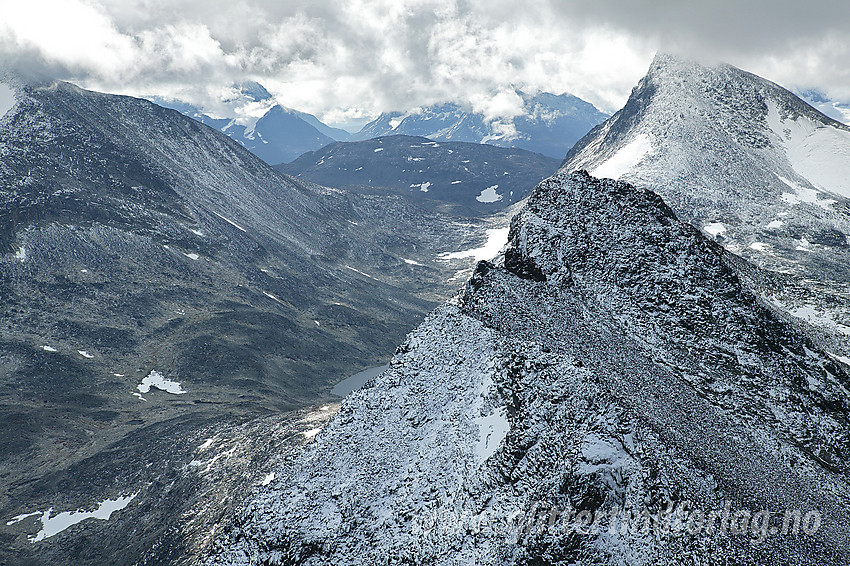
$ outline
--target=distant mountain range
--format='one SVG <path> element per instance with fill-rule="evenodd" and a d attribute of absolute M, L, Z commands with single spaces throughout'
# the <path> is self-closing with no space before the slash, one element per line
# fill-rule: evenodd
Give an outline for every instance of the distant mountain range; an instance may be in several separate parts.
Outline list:
<path fill-rule="evenodd" d="M 238 91 L 240 100 L 236 100 L 234 105 L 237 110 L 242 110 L 250 104 L 253 115 L 241 113 L 238 117 L 219 118 L 210 116 L 191 104 L 154 98 L 154 102 L 166 107 L 174 109 L 192 118 L 223 132 L 269 164 L 289 162 L 307 151 L 315 150 L 335 141 L 348 138 L 350 133 L 326 125 L 312 115 L 287 108 L 274 102 L 272 95 L 261 85 L 252 82 L 239 85 Z"/>
<path fill-rule="evenodd" d="M 523 199 L 536 184 L 558 170 L 559 160 L 523 150 L 497 147 L 489 145 L 463 142 L 437 142 L 421 137 L 395 135 L 357 142 L 336 142 L 320 149 L 303 155 L 291 163 L 274 166 L 279 171 L 327 186 L 382 193 L 388 191 L 409 196 L 417 201 L 443 203 L 457 210 L 487 214 L 500 210 Z"/>
<path fill-rule="evenodd" d="M 820 91 L 812 89 L 797 93 L 801 98 L 827 116 L 846 124 L 850 124 L 850 102 L 846 101 L 832 99 Z"/>
<path fill-rule="evenodd" d="M 354 134 L 326 125 L 314 116 L 276 104 L 271 94 L 258 83 L 244 83 L 238 87 L 238 95 L 234 107 L 238 109 L 239 117 L 212 117 L 191 104 L 154 98 L 157 103 L 177 110 L 223 132 L 272 165 L 290 162 L 304 153 L 316 150 L 335 141 L 359 141 L 392 135 L 405 135 L 423 137 L 438 141 L 482 143 L 503 147 L 523 149 L 560 160 L 578 139 L 609 116 L 574 95 L 542 93 L 528 95 L 520 91 L 516 93 L 523 101 L 523 112 L 517 116 L 488 118 L 482 113 L 455 103 L 443 103 L 402 113 L 384 113 Z M 249 104 L 255 116 L 244 115 L 243 109 Z"/>
<path fill-rule="evenodd" d="M 586 132 L 609 117 L 589 103 L 569 94 L 556 95 L 544 92 L 532 95 L 516 91 L 523 102 L 523 111 L 519 116 L 489 119 L 483 114 L 454 103 L 445 103 L 418 109 L 405 113 L 385 113 L 365 126 L 359 133 L 352 135 L 351 140 L 360 140 L 395 134 L 419 136 L 438 141 L 458 141 L 490 144 L 504 147 L 519 148 L 560 159 Z"/>

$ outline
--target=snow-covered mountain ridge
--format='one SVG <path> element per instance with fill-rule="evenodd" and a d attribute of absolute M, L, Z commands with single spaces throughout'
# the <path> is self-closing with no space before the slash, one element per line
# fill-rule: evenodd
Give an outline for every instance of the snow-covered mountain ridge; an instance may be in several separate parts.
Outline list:
<path fill-rule="evenodd" d="M 625 107 L 578 142 L 563 162 L 563 170 L 586 169 L 598 176 L 618 178 L 649 188 L 661 195 L 676 213 L 728 249 L 771 271 L 770 276 L 760 278 L 759 292 L 777 309 L 792 315 L 820 335 L 824 344 L 839 357 L 850 357 L 850 296 L 847 285 L 850 275 L 850 201 L 847 193 L 850 176 L 850 128 L 825 116 L 783 88 L 767 80 L 725 64 L 707 66 L 660 53 L 632 93 Z"/>
<path fill-rule="evenodd" d="M 748 564 L 837 564 L 846 562 L 850 492 L 847 463 L 850 397 L 847 371 L 764 305 L 739 276 L 739 269 L 753 270 L 684 222 L 653 193 L 622 183 L 562 172 L 540 184 L 513 222 L 503 263 L 481 263 L 462 294 L 432 314 L 401 346 L 387 371 L 344 401 L 337 416 L 236 519 L 208 564 L 611 564 L 683 564 L 708 559 Z M 553 528 L 517 534 L 515 519 L 542 502 L 553 508 L 593 511 L 624 509 L 658 515 L 670 500 L 691 502 L 691 509 L 718 510 L 728 501 L 735 509 L 816 512 L 823 518 L 816 532 L 789 538 L 774 533 L 768 544 L 753 544 L 754 532 L 705 531 L 648 535 L 628 529 L 587 534 Z"/>

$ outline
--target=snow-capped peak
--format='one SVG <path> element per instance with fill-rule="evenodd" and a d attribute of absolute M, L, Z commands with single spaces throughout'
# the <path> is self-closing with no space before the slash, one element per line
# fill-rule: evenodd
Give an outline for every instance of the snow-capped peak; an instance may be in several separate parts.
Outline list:
<path fill-rule="evenodd" d="M 729 249 L 774 270 L 801 272 L 831 264 L 832 277 L 843 271 L 850 259 L 844 235 L 850 235 L 850 216 L 845 212 L 850 194 L 850 128 L 824 115 L 778 85 L 725 63 L 707 65 L 660 53 L 621 110 L 578 142 L 569 153 L 562 167 L 567 170 L 587 170 L 595 175 L 621 179 L 655 189 L 679 215 L 699 227 L 722 223 L 727 230 L 713 235 Z M 802 254 L 798 244 L 801 235 L 819 243 Z M 777 231 L 775 221 L 781 221 L 783 229 Z"/>
<path fill-rule="evenodd" d="M 403 112 L 384 113 L 352 137 L 354 141 L 395 134 L 420 136 L 441 141 L 462 141 L 520 148 L 561 159 L 574 142 L 608 116 L 588 103 L 572 95 L 566 94 L 557 95 L 541 92 L 532 95 L 519 90 L 501 91 L 494 96 L 477 99 L 472 103 L 444 102 Z"/>

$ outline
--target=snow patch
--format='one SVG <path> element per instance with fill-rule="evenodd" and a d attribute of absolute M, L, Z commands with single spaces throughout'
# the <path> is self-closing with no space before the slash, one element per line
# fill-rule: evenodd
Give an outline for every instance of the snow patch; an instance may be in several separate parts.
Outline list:
<path fill-rule="evenodd" d="M 497 451 L 499 446 L 506 436 L 510 428 L 506 415 L 506 409 L 501 407 L 489 415 L 473 419 L 479 428 L 479 438 L 475 448 L 475 454 L 478 461 L 481 462 L 485 461 Z"/>
<path fill-rule="evenodd" d="M 784 224 L 784 222 L 780 220 L 774 220 L 767 224 L 766 228 L 769 229 L 777 229 L 781 228 Z"/>
<path fill-rule="evenodd" d="M 376 278 L 370 275 L 351 266 L 347 265 L 345 265 L 346 268 L 355 272 L 359 274 L 367 277 L 374 280 L 378 280 Z"/>
<path fill-rule="evenodd" d="M 27 257 L 27 252 L 25 247 L 21 246 L 15 253 L 15 257 L 22 262 L 22 263 L 26 261 Z"/>
<path fill-rule="evenodd" d="M 832 205 L 838 202 L 832 199 L 819 199 L 817 195 L 821 194 L 816 190 L 803 187 L 794 182 L 779 175 L 776 175 L 780 180 L 795 191 L 794 193 L 783 193 L 780 198 L 790 205 L 794 205 L 802 203 L 807 203 L 814 204 L 830 211 Z"/>
<path fill-rule="evenodd" d="M 181 387 L 181 383 L 167 379 L 159 372 L 152 369 L 148 376 L 145 377 L 137 387 L 140 394 L 148 393 L 151 389 L 153 387 L 172 394 L 184 394 L 187 392 Z"/>
<path fill-rule="evenodd" d="M 273 294 L 266 291 L 262 291 L 263 295 L 281 304 L 283 304 L 283 303 L 278 297 Z"/>
<path fill-rule="evenodd" d="M 184 255 L 188 258 L 196 261 L 198 260 L 200 256 L 196 253 L 185 253 L 184 251 Z"/>
<path fill-rule="evenodd" d="M 0 83 L 0 118 L 4 117 L 15 105 L 15 91 L 6 84 Z"/>
<path fill-rule="evenodd" d="M 766 251 L 767 247 L 767 244 L 760 242 L 752 242 L 749 247 L 754 250 L 759 251 Z"/>
<path fill-rule="evenodd" d="M 247 233 L 247 230 L 242 227 L 233 221 L 214 211 L 212 211 L 213 213 L 214 214 L 220 218 L 238 229 L 243 232 Z"/>
<path fill-rule="evenodd" d="M 412 184 L 411 183 L 410 188 L 419 188 L 421 192 L 425 192 L 427 193 L 431 184 L 430 182 L 424 182 L 422 183 L 416 184 Z"/>
<path fill-rule="evenodd" d="M 772 100 L 768 100 L 767 124 L 780 139 L 792 168 L 815 187 L 850 198 L 850 132 L 820 123 L 804 116 L 799 116 L 796 120 L 784 119 L 780 117 L 776 103 Z"/>
<path fill-rule="evenodd" d="M 452 181 L 451 184 L 453 185 L 462 183 L 462 181 L 460 180 L 454 180 L 456 181 Z"/>
<path fill-rule="evenodd" d="M 633 459 L 626 450 L 622 443 L 615 439 L 604 439 L 592 433 L 583 439 L 581 450 L 582 458 L 587 461 L 579 466 L 579 470 L 583 473 L 594 473 L 601 469 L 620 468 L 626 467 L 633 462 Z"/>
<path fill-rule="evenodd" d="M 502 247 L 506 244 L 510 228 L 506 227 L 502 228 L 488 229 L 486 232 L 488 240 L 482 247 L 450 253 L 441 254 L 439 258 L 443 260 L 460 259 L 471 257 L 476 261 L 487 260 L 491 259 L 498 254 Z"/>
<path fill-rule="evenodd" d="M 30 517 L 41 515 L 42 513 L 38 511 L 35 512 L 17 515 L 6 522 L 6 526 L 10 526 L 22 521 Z"/>
<path fill-rule="evenodd" d="M 319 428 L 314 428 L 309 430 L 302 433 L 303 434 L 305 438 L 310 439 L 314 438 L 322 429 L 321 427 L 317 427 Z"/>
<path fill-rule="evenodd" d="M 608 178 L 617 179 L 627 172 L 641 161 L 645 155 L 651 151 L 652 145 L 646 134 L 639 134 L 630 142 L 618 151 L 610 158 L 590 172 L 591 175 L 598 178 Z"/>
<path fill-rule="evenodd" d="M 107 499 L 99 503 L 97 509 L 90 511 L 79 510 L 62 512 L 52 517 L 53 507 L 41 514 L 42 529 L 35 535 L 31 535 L 28 539 L 32 544 L 56 535 L 70 527 L 87 519 L 109 520 L 114 512 L 124 509 L 139 494 L 137 492 L 127 496 L 122 496 L 115 499 Z"/>
<path fill-rule="evenodd" d="M 373 150 L 375 153 L 379 152 L 384 151 L 384 148 L 377 148 Z"/>
<path fill-rule="evenodd" d="M 848 366 L 850 366 L 850 357 L 843 356 L 835 354 L 830 352 L 825 352 L 829 355 L 834 359 Z"/>
<path fill-rule="evenodd" d="M 57 349 L 48 345 L 43 345 L 42 348 L 44 351 L 49 352 L 57 352 Z"/>
<path fill-rule="evenodd" d="M 79 355 L 87 359 L 91 359 L 95 356 L 91 354 L 85 350 L 78 350 Z"/>
<path fill-rule="evenodd" d="M 727 230 L 724 224 L 717 222 L 706 224 L 702 229 L 708 234 L 715 238 L 720 235 L 724 234 Z"/>
<path fill-rule="evenodd" d="M 402 258 L 405 263 L 409 265 L 419 266 L 423 266 L 423 264 L 414 260 L 403 258 Z"/>
<path fill-rule="evenodd" d="M 272 472 L 265 476 L 261 483 L 262 486 L 266 486 L 270 484 L 275 478 L 275 474 L 276 473 Z"/>
<path fill-rule="evenodd" d="M 499 194 L 495 191 L 499 186 L 498 184 L 489 187 L 481 191 L 479 195 L 475 198 L 478 202 L 487 203 L 493 203 L 502 200 L 503 196 Z"/>

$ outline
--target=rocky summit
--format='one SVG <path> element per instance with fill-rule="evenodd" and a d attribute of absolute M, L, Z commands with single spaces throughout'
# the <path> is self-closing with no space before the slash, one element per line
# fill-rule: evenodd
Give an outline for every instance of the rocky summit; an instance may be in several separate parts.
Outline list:
<path fill-rule="evenodd" d="M 584 172 L 559 173 L 539 185 L 513 220 L 503 260 L 480 263 L 462 293 L 431 314 L 400 346 L 387 371 L 344 400 L 339 412 L 230 523 L 206 564 L 704 564 L 845 564 L 850 558 L 845 544 L 850 534 L 848 467 L 850 388 L 847 371 L 748 287 L 760 269 L 736 257 L 675 214 L 655 193 L 620 181 L 595 179 Z"/>

